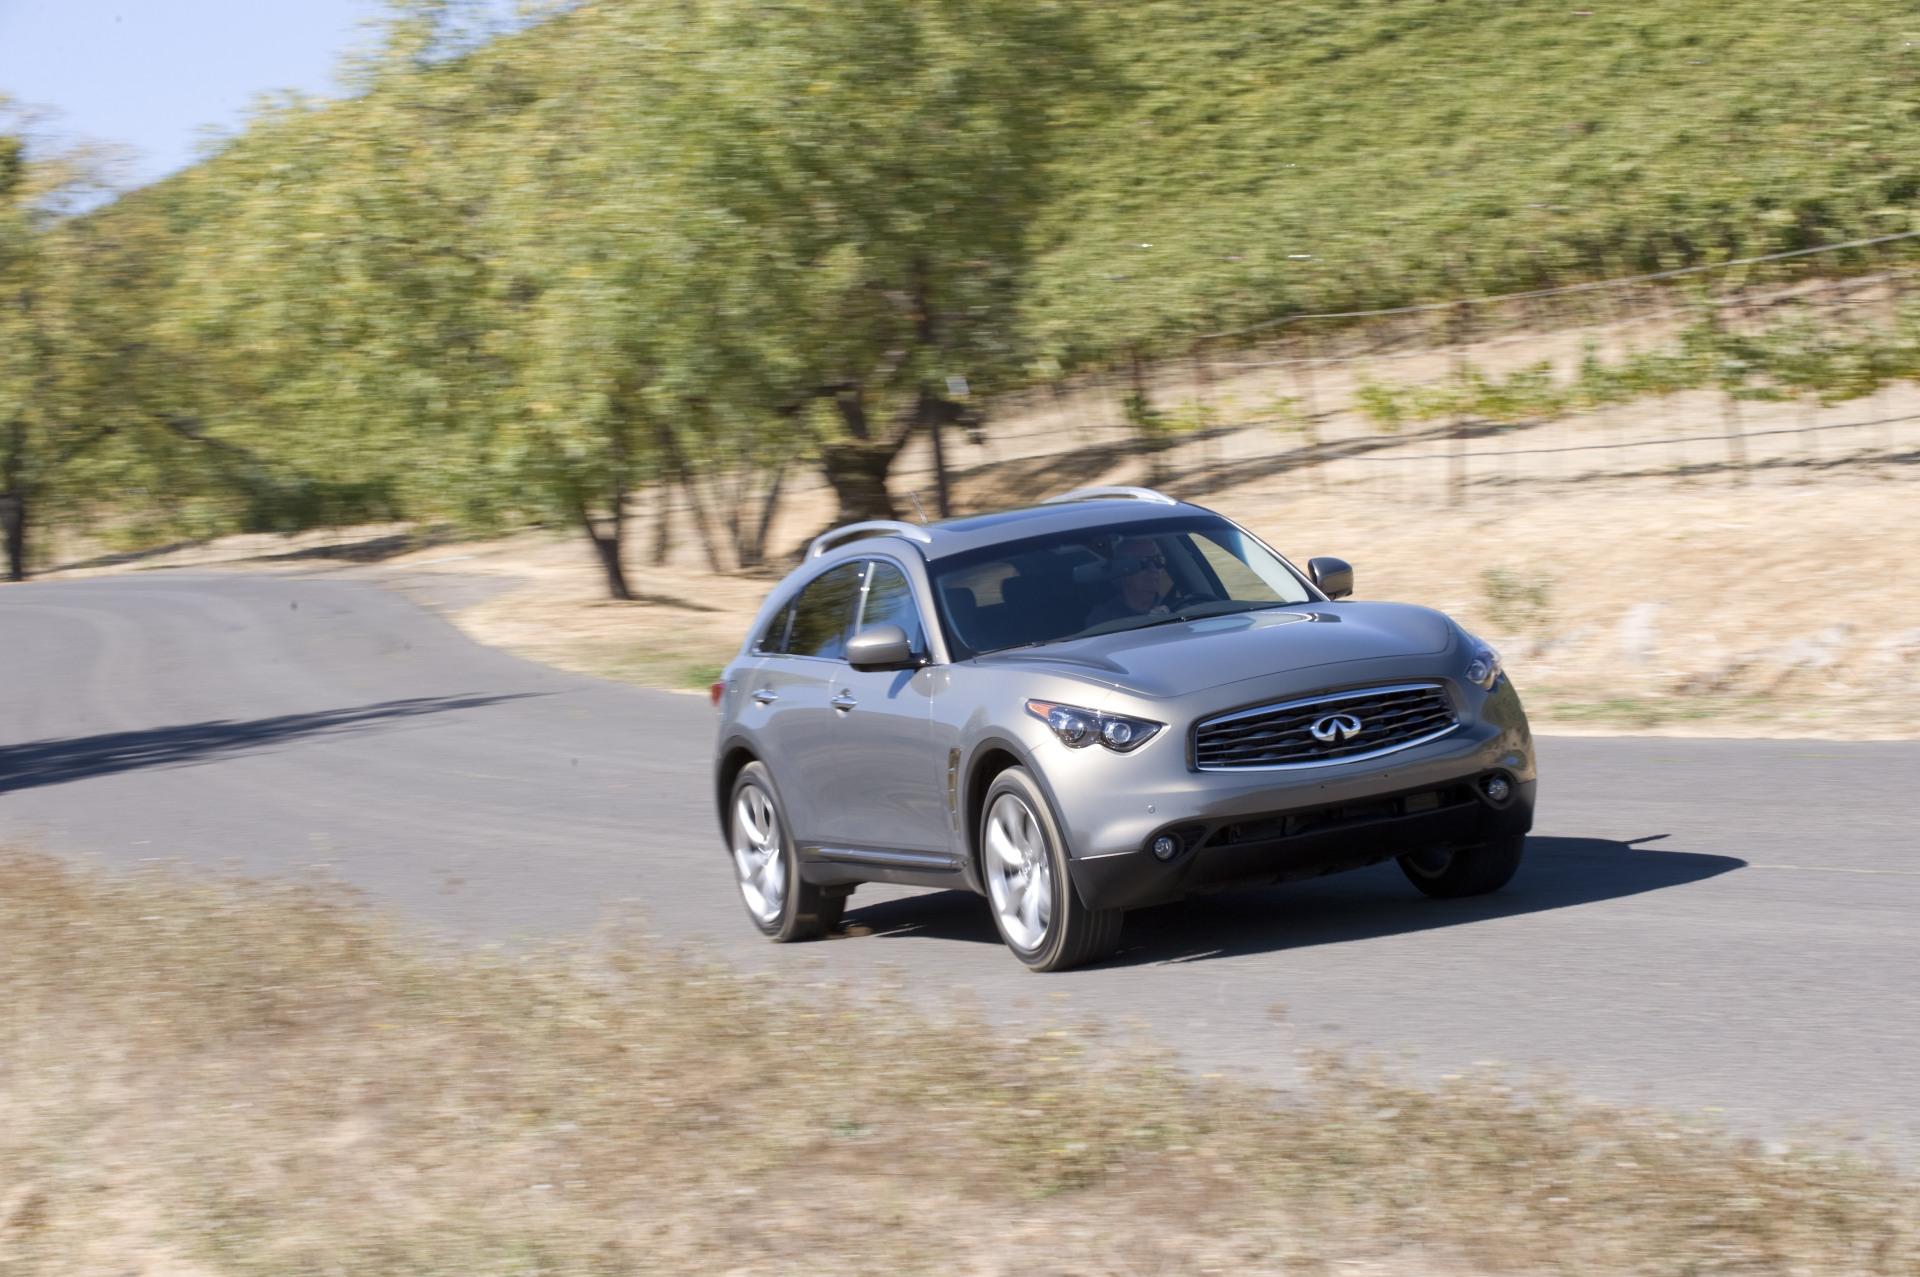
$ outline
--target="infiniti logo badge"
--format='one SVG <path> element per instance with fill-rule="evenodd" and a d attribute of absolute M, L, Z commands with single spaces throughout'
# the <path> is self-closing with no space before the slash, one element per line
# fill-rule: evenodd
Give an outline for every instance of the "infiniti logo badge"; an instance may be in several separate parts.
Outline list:
<path fill-rule="evenodd" d="M 1343 743 L 1357 735 L 1362 729 L 1363 723 L 1355 716 L 1348 713 L 1337 713 L 1324 716 L 1312 723 L 1309 729 L 1311 736 L 1323 743 Z"/>

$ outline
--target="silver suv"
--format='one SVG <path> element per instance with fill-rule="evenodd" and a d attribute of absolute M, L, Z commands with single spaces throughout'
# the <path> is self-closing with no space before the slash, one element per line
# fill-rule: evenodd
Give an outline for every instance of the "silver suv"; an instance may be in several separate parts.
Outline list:
<path fill-rule="evenodd" d="M 713 694 L 721 714 L 715 772 L 717 808 L 749 918 L 778 941 L 810 938 L 836 927 L 848 895 L 863 881 L 968 889 L 987 897 L 1004 942 L 1031 969 L 1051 971 L 1102 958 L 1117 947 L 1124 911 L 1224 885 L 1281 881 L 1397 858 L 1415 887 L 1434 897 L 1495 891 L 1515 874 L 1532 819 L 1536 780 L 1532 741 L 1521 704 L 1494 650 L 1436 611 L 1403 604 L 1350 602 L 1352 570 L 1339 559 L 1313 558 L 1303 574 L 1252 534 L 1216 513 L 1143 489 L 1093 488 L 1022 509 L 919 526 L 888 521 L 850 525 L 824 534 L 770 597 Z"/>

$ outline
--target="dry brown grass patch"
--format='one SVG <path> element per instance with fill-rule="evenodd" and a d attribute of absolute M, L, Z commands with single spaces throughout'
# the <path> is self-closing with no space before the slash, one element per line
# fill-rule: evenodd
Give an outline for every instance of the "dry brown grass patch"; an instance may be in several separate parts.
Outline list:
<path fill-rule="evenodd" d="M 1773 1151 L 1673 1119 L 1512 1092 L 1488 1078 L 1427 1090 L 1328 1061 L 1294 1102 L 1192 1079 L 1156 1059 L 1117 1056 L 1097 1034 L 1076 1026 L 1016 1039 L 959 1015 L 933 1019 L 887 998 L 790 987 L 669 953 L 636 933 L 525 954 L 443 947 L 399 932 L 335 886 L 213 880 L 166 870 L 112 877 L 15 854 L 0 869 L 0 1273 L 639 1273 L 836 1271 L 1087 1273 L 1911 1273 L 1920 1269 L 1920 1194 L 1893 1170 L 1817 1150 Z"/>

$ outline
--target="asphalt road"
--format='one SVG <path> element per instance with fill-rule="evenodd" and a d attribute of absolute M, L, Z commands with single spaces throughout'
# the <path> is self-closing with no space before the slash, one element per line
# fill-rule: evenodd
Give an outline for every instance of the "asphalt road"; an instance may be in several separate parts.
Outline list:
<path fill-rule="evenodd" d="M 1736 1126 L 1779 1137 L 1822 1123 L 1865 1134 L 1906 1156 L 1920 1151 L 1920 846 L 1914 819 L 1920 745 L 1552 738 L 1542 741 L 1540 820 L 1520 877 L 1500 896 L 1452 904 L 1421 899 L 1392 866 L 1132 914 L 1120 958 L 1093 970 L 1038 978 L 1001 950 L 983 902 L 966 895 L 863 888 L 849 917 L 872 934 L 784 949 L 762 943 L 741 916 L 708 795 L 712 716 L 703 697 L 640 690 L 550 670 L 472 643 L 430 611 L 375 585 L 329 577 L 155 575 L 0 587 L 0 841 L 113 863 L 172 858 L 269 874 L 321 865 L 409 917 L 466 936 L 509 941 L 584 931 L 613 909 L 638 904 L 658 933 L 813 982 L 898 985 L 916 1003 L 968 998 L 993 1018 L 1092 1017 L 1174 1047 L 1196 1068 L 1287 1083 L 1303 1048 L 1335 1045 L 1379 1055 L 1422 1077 L 1493 1061 L 1554 1072 L 1588 1096 L 1686 1109 L 1719 1108 Z M 473 580 L 414 576 L 414 596 L 457 605 Z"/>

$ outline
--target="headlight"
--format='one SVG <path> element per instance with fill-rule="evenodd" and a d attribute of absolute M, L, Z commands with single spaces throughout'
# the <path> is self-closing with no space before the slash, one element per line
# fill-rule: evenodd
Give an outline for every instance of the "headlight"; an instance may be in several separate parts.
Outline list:
<path fill-rule="evenodd" d="M 1467 680 L 1489 691 L 1496 687 L 1503 673 L 1502 659 L 1495 648 L 1468 633 L 1466 637 L 1472 654 L 1465 675 Z"/>
<path fill-rule="evenodd" d="M 1026 703 L 1027 712 L 1047 723 L 1058 739 L 1071 748 L 1082 748 L 1097 742 L 1112 752 L 1126 753 L 1138 748 L 1159 731 L 1165 724 L 1123 715 L 1105 714 L 1075 706 L 1030 698 Z"/>

